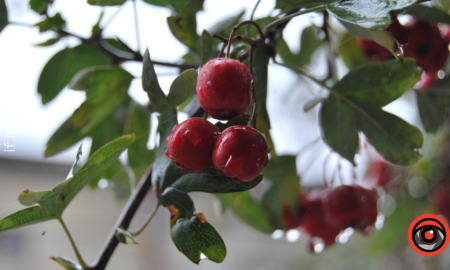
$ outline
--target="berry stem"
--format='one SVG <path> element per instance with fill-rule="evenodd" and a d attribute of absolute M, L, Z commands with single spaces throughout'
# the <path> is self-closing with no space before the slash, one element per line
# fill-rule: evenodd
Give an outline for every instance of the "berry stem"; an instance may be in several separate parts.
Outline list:
<path fill-rule="evenodd" d="M 256 128 L 257 108 L 257 103 L 254 85 L 253 74 L 253 54 L 255 47 L 255 45 L 251 45 L 250 48 L 249 56 L 248 61 L 248 68 L 252 76 L 251 85 L 250 83 L 251 90 L 250 88 L 251 96 L 252 100 L 253 98 L 253 103 L 252 116 L 250 122 L 250 126 L 254 128 Z"/>
<path fill-rule="evenodd" d="M 231 44 L 233 40 L 233 37 L 236 31 L 242 26 L 247 24 L 251 24 L 255 26 L 259 32 L 260 38 L 258 41 L 263 41 L 265 40 L 265 36 L 260 27 L 256 22 L 250 20 L 246 20 L 241 22 L 234 27 L 230 34 L 230 36 L 228 40 L 228 45 L 227 49 L 226 58 L 230 58 L 229 57 L 231 46 Z M 242 36 L 238 35 L 241 37 L 238 39 L 242 39 Z M 253 41 L 255 40 L 251 39 L 249 39 Z"/>
<path fill-rule="evenodd" d="M 160 202 L 158 202 L 153 212 L 152 213 L 142 225 L 135 231 L 130 231 L 130 233 L 132 236 L 136 236 L 140 234 L 146 227 L 150 222 L 156 213 L 159 208 L 160 204 L 161 206 Z"/>

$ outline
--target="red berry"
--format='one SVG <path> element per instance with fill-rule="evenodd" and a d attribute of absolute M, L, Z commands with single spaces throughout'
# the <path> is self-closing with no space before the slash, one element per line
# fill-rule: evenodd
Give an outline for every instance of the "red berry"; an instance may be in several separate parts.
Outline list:
<path fill-rule="evenodd" d="M 381 62 L 390 59 L 394 58 L 393 54 L 390 51 L 383 47 L 372 41 L 363 39 L 361 38 L 357 38 L 357 42 L 363 51 L 363 52 L 365 56 L 368 61 L 377 62 Z"/>
<path fill-rule="evenodd" d="M 321 198 L 321 192 L 318 190 L 312 190 L 302 201 L 302 217 L 300 223 L 300 228 L 302 228 L 304 232 L 310 236 L 309 248 L 314 252 L 314 246 L 311 238 L 317 237 L 322 239 L 325 247 L 327 247 L 335 243 L 336 236 L 340 233 L 340 229 L 333 226 L 327 223 L 325 219 L 325 214 L 323 210 L 323 205 Z"/>
<path fill-rule="evenodd" d="M 212 166 L 212 155 L 213 147 L 219 133 L 219 129 L 207 120 L 200 118 L 192 118 L 182 122 L 174 127 L 170 136 L 166 140 L 167 147 L 166 154 L 167 157 L 172 159 L 172 164 L 177 167 L 185 173 L 189 173 L 193 172 L 198 173 L 205 171 Z"/>
<path fill-rule="evenodd" d="M 268 160 L 268 147 L 264 136 L 254 128 L 246 126 L 233 126 L 224 130 L 215 143 L 213 153 L 213 162 L 218 172 L 231 178 L 235 181 L 250 181 L 257 177 L 263 169 L 267 166 Z"/>
<path fill-rule="evenodd" d="M 214 118 L 222 120 L 230 120 L 244 113 L 250 105 L 250 85 L 252 80 L 252 76 L 245 65 L 236 60 L 230 59 L 223 59 L 219 58 L 210 61 L 204 65 L 201 69 L 197 79 L 197 83 L 196 92 L 200 103 L 204 110 Z"/>
<path fill-rule="evenodd" d="M 330 225 L 341 230 L 351 227 L 363 231 L 368 227 L 374 224 L 377 218 L 378 213 L 377 210 L 377 196 L 375 190 L 368 190 L 358 186 L 352 186 L 345 185 L 334 188 L 330 188 L 322 193 L 323 210 L 325 214 L 325 218 Z"/>

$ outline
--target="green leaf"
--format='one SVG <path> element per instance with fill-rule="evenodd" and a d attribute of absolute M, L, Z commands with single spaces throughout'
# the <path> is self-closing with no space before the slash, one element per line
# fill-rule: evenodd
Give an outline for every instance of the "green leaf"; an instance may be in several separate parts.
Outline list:
<path fill-rule="evenodd" d="M 242 221 L 246 223 L 250 226 L 261 232 L 268 234 L 272 233 L 274 230 L 271 225 L 270 220 L 270 216 L 266 209 L 259 203 L 253 200 L 250 195 L 248 191 L 236 193 L 219 194 L 215 194 L 220 200 L 223 205 L 233 211 Z"/>
<path fill-rule="evenodd" d="M 53 17 L 48 17 L 44 20 L 35 24 L 35 26 L 38 26 L 39 28 L 39 32 L 45 32 L 51 30 L 56 31 L 60 29 L 66 25 L 66 22 L 62 17 L 60 13 L 56 13 Z"/>
<path fill-rule="evenodd" d="M 124 244 L 138 244 L 129 231 L 121 229 L 122 228 L 115 228 L 115 235 L 119 242 L 120 242 Z"/>
<path fill-rule="evenodd" d="M 155 152 L 147 149 L 147 143 L 149 139 L 150 129 L 150 114 L 149 110 L 136 102 L 132 101 L 129 106 L 127 114 L 127 122 L 125 125 L 125 129 L 124 133 L 137 133 L 137 138 L 134 143 L 129 146 L 128 151 L 128 161 L 130 165 L 134 172 L 136 179 L 140 179 L 154 159 Z"/>
<path fill-rule="evenodd" d="M 117 49 L 124 52 L 130 53 L 134 53 L 131 49 L 125 46 L 122 42 L 117 39 L 110 38 L 107 38 L 103 39 L 106 43 L 110 45 L 116 49 Z"/>
<path fill-rule="evenodd" d="M 346 33 L 343 37 L 339 46 L 339 53 L 342 58 L 342 59 L 346 65 L 349 69 L 353 69 L 366 63 L 367 63 L 367 61 L 361 49 L 356 40 L 355 36 L 349 33 Z"/>
<path fill-rule="evenodd" d="M 40 14 L 44 11 L 47 10 L 48 2 L 48 0 L 31 0 L 29 1 L 30 7 L 31 9 L 37 13 Z"/>
<path fill-rule="evenodd" d="M 263 49 L 259 48 L 254 51 L 253 60 L 253 76 L 255 91 L 257 102 L 257 119 L 256 126 L 259 131 L 264 134 L 268 145 L 271 148 L 270 153 L 272 158 L 276 158 L 275 147 L 270 134 L 270 121 L 269 116 L 267 110 L 267 94 L 268 72 L 268 65 L 270 57 L 269 53 Z"/>
<path fill-rule="evenodd" d="M 411 15 L 419 19 L 424 20 L 435 22 L 439 22 L 443 23 L 450 24 L 450 15 L 446 12 L 440 9 L 430 7 L 422 5 L 414 5 L 403 12 L 403 13 Z"/>
<path fill-rule="evenodd" d="M 203 9 L 203 6 L 204 0 L 168 0 L 168 1 L 175 11 L 179 14 L 183 12 L 183 8 L 186 7 L 187 7 L 195 12 L 196 12 Z"/>
<path fill-rule="evenodd" d="M 119 67 L 112 68 L 108 67 L 94 67 L 84 69 L 75 75 L 69 86 L 73 90 L 86 90 L 86 100 L 75 110 L 70 119 L 71 123 L 74 128 L 82 127 L 80 133 L 85 134 L 98 124 L 111 113 L 118 105 L 122 103 L 127 95 L 127 92 L 133 78 L 131 74 Z"/>
<path fill-rule="evenodd" d="M 172 109 L 171 105 L 167 102 L 166 97 L 160 86 L 154 69 L 153 64 L 150 58 L 149 50 L 147 49 L 144 55 L 143 65 L 142 82 L 143 89 L 146 91 L 150 99 L 152 110 L 158 112 L 162 112 Z"/>
<path fill-rule="evenodd" d="M 391 22 L 390 17 L 391 13 L 398 13 L 415 4 L 416 0 L 386 0 L 382 1 L 376 0 L 348 0 L 328 5 L 327 10 L 333 15 L 346 27 L 348 31 L 355 35 L 372 40 L 376 42 L 389 50 L 397 57 L 403 58 L 403 55 L 397 48 L 396 40 L 388 33 L 384 30 Z"/>
<path fill-rule="evenodd" d="M 275 215 L 272 219 L 276 224 L 279 229 L 283 229 L 285 225 L 281 221 L 281 217 L 284 203 L 288 203 L 291 209 L 291 213 L 297 213 L 297 203 L 300 192 L 300 177 L 298 176 L 295 156 L 279 156 L 277 160 L 270 160 L 267 167 L 263 170 L 264 178 L 270 180 L 271 186 L 264 195 L 261 204 L 267 209 L 269 209 L 269 213 L 273 213 Z"/>
<path fill-rule="evenodd" d="M 58 94 L 70 81 L 75 74 L 84 68 L 99 65 L 104 65 L 108 64 L 109 58 L 101 52 L 86 44 L 82 44 L 73 48 L 66 48 L 54 55 L 44 67 L 39 78 L 37 91 L 41 95 L 42 101 L 44 105 L 54 99 Z"/>
<path fill-rule="evenodd" d="M 168 4 L 168 0 L 145 0 L 143 1 L 149 4 L 162 7 L 166 7 Z"/>
<path fill-rule="evenodd" d="M 5 2 L 5 0 L 0 0 L 0 34 L 8 24 L 8 11 Z"/>
<path fill-rule="evenodd" d="M 115 6 L 124 4 L 127 1 L 125 0 L 87 0 L 87 3 L 91 5 L 102 6 Z"/>
<path fill-rule="evenodd" d="M 201 40 L 202 38 L 202 52 L 201 56 L 202 56 L 201 64 L 202 66 L 207 63 L 211 56 L 211 53 L 213 49 L 213 39 L 211 35 L 209 34 L 207 30 L 204 30 L 202 33 Z"/>
<path fill-rule="evenodd" d="M 160 141 L 159 146 L 156 152 L 154 161 L 153 165 L 152 180 L 153 185 L 159 189 L 159 192 L 162 192 L 174 182 L 184 174 L 181 171 L 172 165 L 171 159 L 167 158 L 165 154 L 167 147 L 165 142 L 167 137 L 170 135 L 173 128 L 177 123 L 177 114 L 176 110 L 171 110 L 167 112 L 160 115 L 159 120 L 158 131 L 160 135 Z"/>
<path fill-rule="evenodd" d="M 339 1 L 337 0 L 277 0 L 275 8 L 284 10 L 293 8 L 298 7 L 307 7 L 332 3 Z"/>
<path fill-rule="evenodd" d="M 57 43 L 60 39 L 60 37 L 56 37 L 58 38 L 51 38 L 46 41 L 45 41 L 41 43 L 36 44 L 33 46 L 40 46 L 44 47 L 53 45 Z"/>
<path fill-rule="evenodd" d="M 192 192 L 222 193 L 228 193 L 245 191 L 253 188 L 257 185 L 262 181 L 262 176 L 259 176 L 253 180 L 248 182 L 243 182 L 237 183 L 226 177 L 218 173 L 215 168 L 209 168 L 206 172 L 202 173 L 194 173 L 186 174 L 179 178 L 171 187 L 176 189 L 187 193 Z"/>
<path fill-rule="evenodd" d="M 167 101 L 171 106 L 172 109 L 183 103 L 187 99 L 192 96 L 196 94 L 197 76 L 197 71 L 194 69 L 189 69 L 180 74 L 172 83 L 170 89 L 169 93 L 167 97 Z"/>
<path fill-rule="evenodd" d="M 313 54 L 318 47 L 322 44 L 322 40 L 316 33 L 314 26 L 311 26 L 304 29 L 301 36 L 301 43 L 300 52 L 297 54 L 293 54 L 284 39 L 278 39 L 276 49 L 283 61 L 287 65 L 291 65 L 298 68 L 310 63 Z"/>
<path fill-rule="evenodd" d="M 171 212 L 171 226 L 179 219 L 183 219 L 191 217 L 195 211 L 194 204 L 192 200 L 189 195 L 182 191 L 175 189 L 172 187 L 167 187 L 161 195 L 161 204 L 166 207 L 168 207 Z"/>
<path fill-rule="evenodd" d="M 208 32 L 212 34 L 216 34 L 225 37 L 229 37 L 229 35 L 235 25 L 239 23 L 240 20 L 245 13 L 245 10 L 240 11 L 240 12 L 233 16 L 228 16 L 211 26 L 208 30 Z M 213 44 L 215 45 L 219 44 L 223 42 L 218 39 L 213 39 Z"/>
<path fill-rule="evenodd" d="M 86 163 L 76 172 L 74 176 L 56 185 L 53 189 L 40 194 L 41 196 L 38 202 L 39 206 L 35 206 L 18 211 L 0 220 L 0 232 L 11 229 L 46 221 L 56 218 L 61 215 L 67 206 L 81 189 L 119 157 L 119 156 L 135 138 L 135 135 L 126 135 L 107 144 L 93 154 Z"/>
<path fill-rule="evenodd" d="M 446 77 L 445 79 L 438 81 L 433 85 L 426 90 L 428 91 L 416 91 L 418 107 L 421 119 L 425 129 L 428 132 L 437 132 L 444 123 L 447 108 L 450 108 L 450 77 Z"/>
<path fill-rule="evenodd" d="M 226 255 L 226 247 L 222 239 L 215 229 L 208 223 L 201 220 L 196 216 L 184 219 L 179 219 L 171 228 L 171 236 L 174 243 L 178 250 L 184 254 L 188 259 L 197 264 L 199 263 L 201 254 L 203 254 L 211 261 L 219 263 L 225 259 Z"/>
<path fill-rule="evenodd" d="M 101 30 L 100 27 L 100 24 L 104 14 L 104 13 L 103 9 L 102 12 L 101 12 L 99 17 L 95 25 L 93 25 L 91 32 L 92 35 L 90 36 L 95 37 L 100 33 Z"/>
<path fill-rule="evenodd" d="M 199 51 L 200 45 L 200 39 L 197 33 L 197 23 L 196 18 L 197 6 L 190 4 L 186 5 L 183 5 L 178 12 L 180 16 L 172 16 L 167 18 L 168 25 L 172 33 L 178 40 L 189 48 L 194 51 Z M 192 0 L 188 2 L 191 3 L 198 1 Z"/>
<path fill-rule="evenodd" d="M 423 144 L 423 138 L 420 131 L 394 115 L 385 112 L 380 109 L 401 96 L 419 80 L 421 71 L 415 65 L 414 60 L 407 60 L 402 64 L 397 61 L 386 61 L 382 63 L 375 63 L 367 64 L 353 70 L 334 86 L 329 96 L 322 104 L 320 115 L 323 137 L 327 144 L 336 152 L 352 163 L 358 146 L 358 132 L 362 131 L 377 150 L 381 154 L 388 160 L 399 165 L 408 165 L 417 161 L 420 157 L 416 150 Z"/>
<path fill-rule="evenodd" d="M 52 256 L 52 257 L 49 258 L 55 261 L 66 270 L 81 270 L 83 269 L 80 265 L 73 261 L 64 257 L 57 256 L 57 257 Z"/>
<path fill-rule="evenodd" d="M 450 2 L 447 0 L 432 0 L 433 4 L 439 7 L 440 8 L 441 8 L 445 11 L 449 11 L 450 7 Z"/>

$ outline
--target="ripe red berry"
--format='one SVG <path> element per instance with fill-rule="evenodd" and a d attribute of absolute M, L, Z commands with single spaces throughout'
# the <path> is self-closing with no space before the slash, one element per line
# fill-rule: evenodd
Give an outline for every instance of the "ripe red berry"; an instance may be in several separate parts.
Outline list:
<path fill-rule="evenodd" d="M 205 171 L 212 166 L 212 153 L 215 142 L 219 133 L 219 129 L 207 120 L 200 118 L 192 118 L 182 122 L 174 127 L 170 136 L 166 140 L 167 147 L 166 154 L 167 157 L 172 159 L 172 164 L 177 167 L 185 173 L 189 173 L 193 172 L 198 173 Z"/>
<path fill-rule="evenodd" d="M 377 196 L 375 190 L 368 190 L 358 186 L 352 186 L 344 185 L 335 188 L 331 188 L 323 192 L 322 195 L 323 210 L 325 214 L 326 221 L 332 226 L 341 230 L 351 227 L 363 231 L 368 227 L 374 224 L 376 221 L 378 213 L 377 208 Z"/>
<path fill-rule="evenodd" d="M 392 53 L 390 51 L 383 47 L 372 41 L 361 38 L 356 38 L 358 44 L 361 48 L 367 60 L 367 61 L 376 62 L 381 62 L 389 59 L 393 59 L 394 57 Z"/>
<path fill-rule="evenodd" d="M 251 127 L 238 125 L 227 128 L 219 136 L 214 146 L 213 155 L 213 162 L 218 172 L 231 178 L 235 181 L 250 181 L 257 177 L 262 170 L 267 166 L 268 160 L 268 147 L 264 136 L 258 131 Z"/>
<path fill-rule="evenodd" d="M 300 223 L 300 228 L 302 228 L 304 232 L 310 236 L 310 240 L 309 247 L 311 251 L 314 251 L 314 246 L 312 238 L 321 238 L 326 248 L 327 247 L 335 243 L 336 237 L 340 233 L 340 229 L 335 227 L 331 223 L 331 225 L 326 221 L 321 198 L 321 191 L 317 190 L 312 190 L 302 201 L 302 217 Z"/>
<path fill-rule="evenodd" d="M 250 105 L 250 85 L 252 80 L 252 76 L 245 65 L 236 60 L 230 59 L 223 59 L 219 58 L 210 61 L 203 66 L 198 74 L 196 91 L 199 102 L 205 111 L 215 119 L 224 120 L 230 120 L 244 113 Z"/>

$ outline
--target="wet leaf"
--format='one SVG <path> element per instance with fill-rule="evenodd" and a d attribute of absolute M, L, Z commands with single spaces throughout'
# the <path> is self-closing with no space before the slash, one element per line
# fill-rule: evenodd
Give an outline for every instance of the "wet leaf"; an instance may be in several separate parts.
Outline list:
<path fill-rule="evenodd" d="M 257 185 L 262 181 L 262 176 L 259 176 L 253 180 L 248 182 L 243 182 L 237 183 L 228 178 L 224 176 L 219 174 L 214 168 L 209 168 L 206 172 L 202 173 L 194 173 L 186 174 L 180 177 L 172 186 L 174 188 L 187 193 L 192 192 L 222 193 L 238 192 L 245 191 L 251 189 Z"/>
<path fill-rule="evenodd" d="M 301 36 L 301 43 L 300 52 L 296 54 L 293 54 L 284 39 L 278 39 L 276 47 L 277 51 L 285 64 L 288 65 L 299 68 L 310 63 L 313 54 L 318 47 L 322 44 L 322 40 L 316 33 L 314 26 L 311 26 L 304 29 Z"/>
<path fill-rule="evenodd" d="M 391 22 L 390 17 L 391 13 L 398 13 L 415 4 L 416 0 L 388 0 L 384 1 L 372 0 L 348 0 L 328 5 L 327 10 L 333 15 L 346 27 L 348 31 L 357 36 L 374 41 L 391 51 L 396 57 L 404 57 L 398 55 L 399 52 L 396 46 L 396 40 L 388 33 L 384 30 Z"/>
<path fill-rule="evenodd" d="M 382 110 L 382 107 L 397 99 L 413 86 L 420 79 L 420 71 L 413 60 L 407 60 L 402 64 L 396 60 L 379 63 L 373 63 L 364 65 L 351 71 L 340 81 L 334 87 L 329 96 L 323 103 L 320 114 L 322 133 L 325 141 L 332 149 L 352 163 L 358 146 L 358 132 L 362 131 L 377 150 L 381 154 L 388 160 L 398 165 L 408 165 L 417 161 L 420 157 L 416 150 L 422 146 L 423 140 L 421 132 L 401 119 Z"/>
<path fill-rule="evenodd" d="M 192 96 L 196 94 L 197 76 L 197 71 L 194 69 L 189 69 L 180 74 L 172 83 L 170 89 L 169 93 L 167 97 L 167 101 L 171 106 L 172 109 L 183 103 L 187 99 Z"/>
<path fill-rule="evenodd" d="M 144 55 L 143 66 L 142 80 L 142 84 L 144 91 L 146 91 L 150 99 L 151 105 L 153 110 L 157 112 L 163 112 L 171 109 L 171 105 L 167 101 L 166 97 L 160 86 L 154 69 L 153 64 L 150 58 L 149 50 L 147 49 Z"/>
<path fill-rule="evenodd" d="M 193 216 L 185 219 L 180 219 L 171 226 L 171 236 L 174 243 L 178 250 L 184 254 L 188 259 L 197 264 L 199 263 L 201 254 L 203 254 L 211 261 L 219 263 L 225 259 L 226 255 L 226 247 L 222 239 L 215 229 L 207 222 L 202 222 L 197 216 Z"/>
<path fill-rule="evenodd" d="M 39 28 L 39 32 L 45 32 L 50 30 L 55 31 L 59 30 L 60 29 L 66 25 L 66 22 L 62 17 L 60 13 L 56 13 L 53 17 L 48 17 L 44 20 L 35 24 L 35 26 L 38 26 Z"/>
<path fill-rule="evenodd" d="M 185 45 L 189 48 L 194 51 L 199 51 L 200 47 L 200 39 L 197 33 L 197 27 L 196 14 L 197 10 L 190 5 L 183 5 L 184 6 L 180 8 L 179 12 L 179 16 L 171 16 L 167 18 L 168 25 L 172 33 L 181 43 Z"/>
<path fill-rule="evenodd" d="M 309 7 L 319 5 L 327 4 L 339 1 L 337 0 L 277 0 L 275 8 L 284 10 L 297 7 Z"/>
<path fill-rule="evenodd" d="M 70 89 L 86 91 L 86 100 L 75 110 L 70 119 L 71 123 L 74 128 L 82 127 L 80 131 L 82 135 L 87 133 L 115 110 L 119 104 L 123 103 L 127 96 L 127 92 L 133 78 L 131 74 L 119 67 L 112 68 L 106 67 L 94 67 L 84 69 L 75 75 L 69 85 Z"/>
<path fill-rule="evenodd" d="M 44 105 L 54 99 L 59 93 L 70 81 L 75 74 L 85 68 L 93 66 L 104 65 L 108 63 L 109 59 L 108 57 L 94 48 L 86 44 L 82 44 L 72 48 L 67 48 L 55 54 L 48 62 L 43 69 L 39 78 L 37 91 L 41 95 L 42 101 Z"/>
<path fill-rule="evenodd" d="M 85 164 L 76 172 L 74 176 L 60 183 L 51 189 L 51 190 L 40 192 L 41 197 L 38 202 L 39 206 L 30 207 L 14 213 L 0 220 L 0 232 L 53 219 L 61 215 L 68 205 L 81 189 L 119 157 L 119 156 L 135 138 L 135 135 L 125 135 L 107 144 L 93 154 Z"/>
<path fill-rule="evenodd" d="M 435 8 L 422 5 L 414 5 L 403 12 L 404 14 L 408 14 L 413 16 L 419 19 L 424 20 L 435 22 L 439 22 L 443 23 L 450 24 L 450 15 L 446 12 L 442 10 Z"/>
<path fill-rule="evenodd" d="M 446 77 L 445 79 L 438 81 L 430 87 L 425 91 L 416 91 L 417 101 L 419 111 L 422 122 L 426 131 L 429 132 L 437 132 L 444 123 L 447 108 L 450 108 L 450 77 Z"/>
<path fill-rule="evenodd" d="M 211 56 L 211 53 L 213 49 L 213 39 L 211 35 L 209 34 L 207 30 L 204 30 L 202 33 L 201 40 L 202 38 L 202 49 L 201 58 L 202 56 L 201 64 L 202 66 L 208 62 Z"/>

